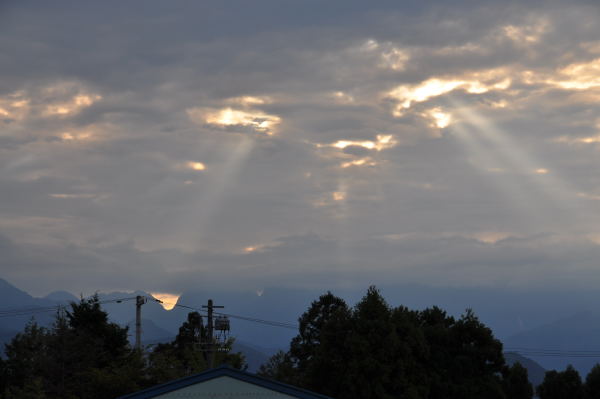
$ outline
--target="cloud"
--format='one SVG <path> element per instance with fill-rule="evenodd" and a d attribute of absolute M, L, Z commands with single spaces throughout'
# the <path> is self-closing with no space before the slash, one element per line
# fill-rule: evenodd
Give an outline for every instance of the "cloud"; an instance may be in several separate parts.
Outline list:
<path fill-rule="evenodd" d="M 178 292 L 202 288 L 244 290 L 256 286 L 275 286 L 297 289 L 319 289 L 325 286 L 334 289 L 348 288 L 348 284 L 359 290 L 370 284 L 417 284 L 462 287 L 495 287 L 499 285 L 517 290 L 558 288 L 566 281 L 583 289 L 593 289 L 598 281 L 593 260 L 600 250 L 594 237 L 563 237 L 550 234 L 518 237 L 509 233 L 483 232 L 474 237 L 448 232 L 435 234 L 388 235 L 345 243 L 313 235 L 282 237 L 257 249 L 232 254 L 201 251 L 189 253 L 176 250 L 140 251 L 130 242 L 108 245 L 71 245 L 59 246 L 37 245 L 20 246 L 5 238 L 2 245 L 5 256 L 1 264 L 9 280 L 28 285 L 33 292 L 43 293 L 49 282 L 77 287 L 79 292 L 90 293 L 96 290 L 127 289 L 132 286 L 154 292 Z M 38 278 L 27 283 L 33 272 Z M 112 277 L 115 273 L 120 277 L 117 284 Z"/>
<path fill-rule="evenodd" d="M 303 284 L 363 283 L 368 276 L 440 284 L 530 284 L 536 274 L 550 284 L 564 277 L 574 286 L 597 278 L 585 257 L 595 257 L 596 244 L 586 239 L 597 234 L 597 145 L 599 104 L 597 7 L 587 2 L 501 5 L 491 1 L 417 4 L 347 2 L 343 4 L 262 2 L 252 7 L 235 1 L 209 5 L 187 2 L 177 7 L 152 0 L 143 4 L 115 2 L 82 5 L 59 1 L 33 8 L 21 3 L 1 6 L 0 98 L 0 232 L 8 237 L 12 260 L 23 267 L 2 266 L 28 290 L 41 272 L 46 283 L 73 290 L 150 286 L 156 292 L 182 292 L 188 281 L 214 273 L 218 281 L 270 278 L 275 285 L 295 278 Z M 559 265 L 572 264 L 572 279 Z M 168 281 L 168 287 L 153 286 L 152 281 Z"/>

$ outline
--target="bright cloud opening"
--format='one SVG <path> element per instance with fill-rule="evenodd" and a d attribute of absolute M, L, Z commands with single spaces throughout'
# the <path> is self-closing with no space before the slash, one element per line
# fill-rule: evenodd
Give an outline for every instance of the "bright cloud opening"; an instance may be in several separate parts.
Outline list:
<path fill-rule="evenodd" d="M 511 86 L 511 80 L 506 77 L 505 71 L 495 70 L 473 74 L 465 77 L 453 79 L 436 78 L 432 78 L 416 85 L 403 85 L 399 86 L 387 93 L 387 96 L 398 101 L 399 105 L 394 112 L 394 116 L 401 116 L 404 110 L 410 108 L 413 103 L 424 102 L 432 98 L 446 94 L 458 89 L 462 89 L 472 94 L 481 94 L 493 90 L 504 90 Z"/>
<path fill-rule="evenodd" d="M 257 110 L 241 110 L 228 107 L 223 109 L 217 110 L 188 109 L 188 114 L 191 119 L 196 122 L 204 122 L 211 125 L 215 125 L 223 127 L 238 126 L 250 127 L 256 131 L 265 133 L 269 135 L 274 134 L 275 127 L 281 122 L 281 118 L 275 115 L 267 114 Z"/>
<path fill-rule="evenodd" d="M 578 194 L 577 192 L 577 196 L 583 198 L 596 201 L 600 201 L 600 195 L 592 194 L 583 192 L 579 192 Z"/>
<path fill-rule="evenodd" d="M 343 168 L 348 168 L 354 166 L 375 166 L 377 163 L 369 158 L 362 158 L 360 159 L 354 160 L 346 162 L 341 163 L 340 167 Z"/>
<path fill-rule="evenodd" d="M 340 140 L 330 145 L 336 148 L 343 149 L 349 146 L 357 146 L 372 150 L 380 151 L 395 146 L 397 143 L 392 135 L 376 135 L 376 141 L 366 140 L 362 141 L 344 140 Z"/>
<path fill-rule="evenodd" d="M 77 132 L 72 131 L 68 132 L 65 132 L 60 135 L 61 139 L 65 141 L 72 141 L 87 140 L 91 138 L 92 138 L 92 134 L 93 133 L 84 131 L 85 132 Z"/>
<path fill-rule="evenodd" d="M 227 100 L 228 103 L 237 104 L 241 105 L 245 107 L 259 105 L 268 104 L 273 101 L 268 97 L 245 96 L 240 96 L 238 97 L 231 98 Z"/>
<path fill-rule="evenodd" d="M 342 191 L 337 191 L 332 193 L 332 197 L 334 201 L 342 201 L 346 199 L 346 193 Z"/>
<path fill-rule="evenodd" d="M 397 71 L 405 69 L 406 64 L 410 57 L 406 52 L 394 47 L 393 47 L 388 50 L 382 52 L 381 57 L 381 67 L 387 68 Z"/>
<path fill-rule="evenodd" d="M 345 92 L 341 91 L 336 91 L 331 95 L 337 103 L 344 104 L 350 104 L 355 102 L 355 100 L 353 96 Z"/>
<path fill-rule="evenodd" d="M 48 116 L 66 116 L 72 114 L 74 114 L 98 101 L 103 98 L 99 95 L 88 95 L 80 94 L 73 97 L 69 101 L 48 105 L 43 113 Z"/>
<path fill-rule="evenodd" d="M 600 135 L 598 136 L 576 137 L 572 138 L 567 136 L 562 136 L 553 141 L 560 143 L 573 144 L 595 144 L 600 143 Z"/>
<path fill-rule="evenodd" d="M 580 63 L 574 63 L 558 71 L 561 76 L 557 79 L 551 79 L 550 82 L 555 84 L 561 88 L 583 90 L 600 87 L 600 58 L 588 62 Z"/>
<path fill-rule="evenodd" d="M 537 22 L 522 26 L 511 25 L 507 25 L 502 28 L 502 31 L 505 36 L 515 42 L 516 46 L 522 46 L 539 42 L 542 37 L 547 31 L 550 23 L 547 19 L 539 19 Z"/>
<path fill-rule="evenodd" d="M 490 244 L 494 244 L 509 237 L 513 236 L 511 233 L 491 231 L 486 231 L 484 232 L 480 232 L 472 234 L 471 237 L 483 243 Z"/>
<path fill-rule="evenodd" d="M 449 126 L 452 120 L 452 116 L 448 113 L 443 111 L 440 107 L 436 107 L 424 113 L 427 117 L 433 120 L 432 124 L 436 127 L 441 129 L 445 128 Z"/>
<path fill-rule="evenodd" d="M 22 91 L 17 91 L 5 97 L 0 97 L 0 117 L 12 119 L 16 120 L 20 120 L 24 118 L 30 107 L 30 100 L 25 97 L 25 93 Z"/>
<path fill-rule="evenodd" d="M 66 199 L 86 199 L 93 198 L 96 196 L 93 194 L 64 194 L 60 193 L 62 194 L 50 194 L 49 196 L 53 198 Z"/>
<path fill-rule="evenodd" d="M 194 161 L 191 161 L 187 163 L 188 168 L 198 171 L 202 171 L 206 169 L 206 167 L 203 163 Z"/>

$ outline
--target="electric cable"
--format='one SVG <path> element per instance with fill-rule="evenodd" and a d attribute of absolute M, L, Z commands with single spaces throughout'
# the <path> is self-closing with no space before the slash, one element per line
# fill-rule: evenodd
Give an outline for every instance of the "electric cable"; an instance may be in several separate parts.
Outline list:
<path fill-rule="evenodd" d="M 213 312 L 213 314 L 246 321 L 258 323 L 275 327 L 279 327 L 297 330 L 299 327 L 293 323 L 268 320 L 252 317 L 237 315 L 228 313 L 218 312 Z M 167 303 L 169 305 L 205 313 L 207 312 L 205 309 L 197 308 L 177 303 Z M 165 303 L 165 302 L 158 300 L 155 298 L 150 298 L 156 301 L 161 303 Z"/>

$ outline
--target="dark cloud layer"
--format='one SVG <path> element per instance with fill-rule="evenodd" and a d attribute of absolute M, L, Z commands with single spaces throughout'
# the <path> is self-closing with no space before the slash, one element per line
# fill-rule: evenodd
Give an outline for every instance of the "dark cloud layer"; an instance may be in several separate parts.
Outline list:
<path fill-rule="evenodd" d="M 323 289 L 380 282 L 482 287 L 590 287 L 597 283 L 598 221 L 598 146 L 600 142 L 600 44 L 597 23 L 600 10 L 594 2 L 535 2 L 506 4 L 498 2 L 297 2 L 277 0 L 249 4 L 243 1 L 203 2 L 3 2 L 0 6 L 0 228 L 3 248 L 2 276 L 39 295 L 60 288 L 75 292 L 135 288 L 178 293 L 198 284 L 227 285 L 253 290 L 278 285 Z"/>

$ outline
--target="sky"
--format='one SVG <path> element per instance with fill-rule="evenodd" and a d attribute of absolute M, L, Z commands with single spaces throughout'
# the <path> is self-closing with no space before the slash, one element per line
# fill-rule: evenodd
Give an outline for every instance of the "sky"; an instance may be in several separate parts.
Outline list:
<path fill-rule="evenodd" d="M 176 294 L 205 287 L 262 292 L 269 287 L 301 289 L 364 289 L 371 284 L 404 284 L 482 289 L 590 291 L 600 283 L 600 25 L 600 8 L 595 1 L 430 1 L 200 1 L 4 1 L 0 7 L 0 277 L 37 296 L 61 289 L 76 293 L 135 289 Z"/>

